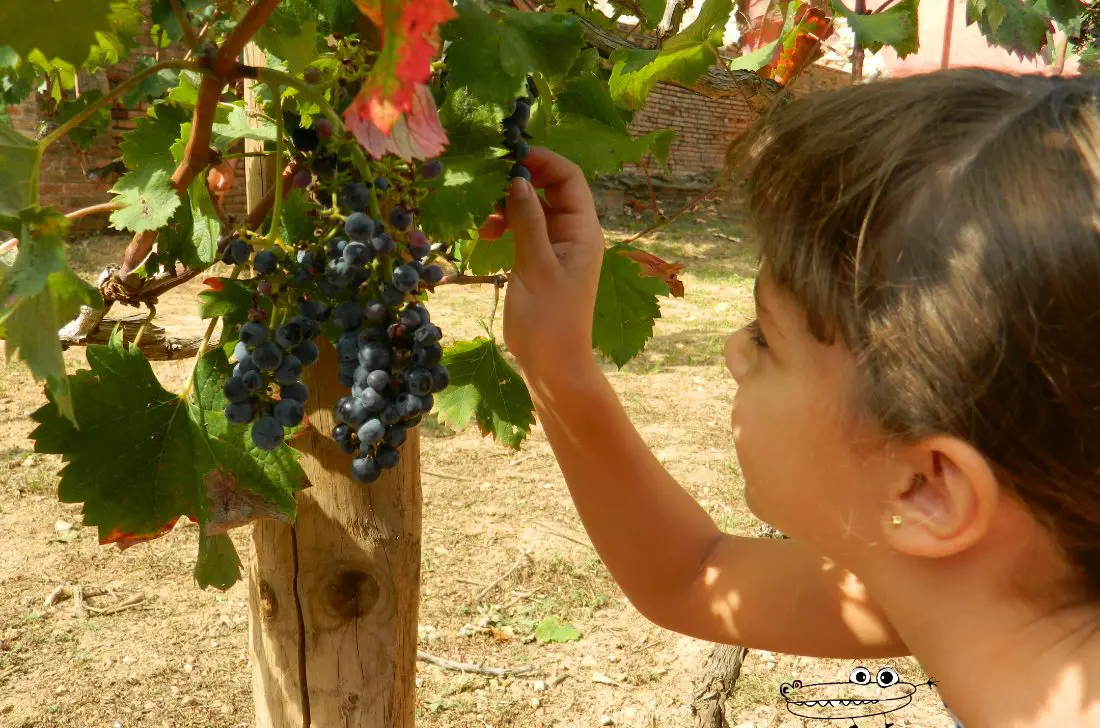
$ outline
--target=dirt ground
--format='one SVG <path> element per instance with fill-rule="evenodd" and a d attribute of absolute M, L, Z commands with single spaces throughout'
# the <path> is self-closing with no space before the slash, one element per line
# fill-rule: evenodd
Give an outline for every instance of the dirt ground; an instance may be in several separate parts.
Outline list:
<path fill-rule="evenodd" d="M 424 535 L 420 649 L 446 659 L 500 666 L 533 664 L 535 673 L 509 678 L 465 674 L 418 662 L 418 725 L 426 728 L 532 726 L 588 727 L 604 725 L 673 728 L 691 726 L 692 681 L 712 646 L 651 625 L 628 604 L 590 546 L 542 431 L 537 426 L 519 454 L 482 438 L 475 428 L 457 433 L 426 420 L 423 436 Z M 162 539 L 124 551 L 98 545 L 94 528 L 82 529 L 80 507 L 57 502 L 59 458 L 33 454 L 28 416 L 45 398 L 20 363 L 0 369 L 0 615 L 0 726 L 15 728 L 247 727 L 253 725 L 246 585 L 242 582 L 225 593 L 197 588 L 191 574 L 196 555 L 196 526 L 183 522 Z M 663 463 L 728 532 L 751 533 L 760 525 L 746 509 L 727 419 L 735 387 L 721 365 L 722 337 L 751 314 L 753 259 L 734 217 L 709 209 L 645 240 L 642 248 L 686 265 L 684 299 L 662 299 L 663 316 L 646 351 L 623 369 L 604 368 L 637 428 Z M 737 728 L 787 728 L 830 725 L 788 714 L 777 691 L 783 681 L 821 682 L 846 679 L 855 663 L 749 651 L 726 718 Z M 441 289 L 431 310 L 449 339 L 476 336 L 492 308 L 492 287 L 449 286 Z M 202 333 L 193 308 L 202 283 L 194 282 L 161 301 L 157 320 L 173 334 Z M 896 728 L 945 728 L 952 725 L 933 690 L 921 687 L 913 704 L 890 716 Z M 118 255 L 124 240 L 100 236 L 72 244 L 73 263 L 91 278 Z M 529 639 L 536 625 L 549 616 L 575 627 L 582 635 L 576 641 L 545 645 Z M 62 585 L 82 587 L 85 607 L 129 606 L 117 612 L 78 611 L 72 599 L 61 598 L 47 608 L 45 600 Z M 179 390 L 189 362 L 155 364 L 164 386 Z M 918 685 L 928 678 L 910 658 L 889 662 L 905 679 Z M 609 240 L 621 239 L 645 223 L 620 220 L 609 229 Z M 245 528 L 232 534 L 247 567 L 249 539 Z M 65 353 L 71 372 L 86 365 L 82 349 Z M 861 721 L 860 728 L 882 727 L 880 718 Z"/>

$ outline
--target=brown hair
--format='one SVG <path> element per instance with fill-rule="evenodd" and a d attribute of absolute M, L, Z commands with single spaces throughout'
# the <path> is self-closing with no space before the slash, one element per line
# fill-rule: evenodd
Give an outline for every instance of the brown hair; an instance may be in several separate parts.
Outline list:
<path fill-rule="evenodd" d="M 762 261 L 777 284 L 792 295 L 806 313 L 809 330 L 823 342 L 840 338 L 854 353 L 862 375 L 858 395 L 862 408 L 891 436 L 908 439 L 943 433 L 967 440 L 987 457 L 1002 483 L 1044 523 L 1082 577 L 1087 599 L 1100 599 L 1100 113 L 1100 79 L 1011 75 L 978 69 L 961 69 L 855 86 L 793 102 L 778 111 L 740 146 L 751 222 L 760 241 Z"/>

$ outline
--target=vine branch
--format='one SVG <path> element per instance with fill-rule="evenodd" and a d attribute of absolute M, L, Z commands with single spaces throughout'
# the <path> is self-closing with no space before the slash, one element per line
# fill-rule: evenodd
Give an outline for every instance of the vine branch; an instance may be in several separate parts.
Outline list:
<path fill-rule="evenodd" d="M 183 33 L 186 43 L 193 53 L 197 53 L 198 40 L 194 29 L 178 0 L 170 0 L 171 6 Z"/>
<path fill-rule="evenodd" d="M 720 184 L 715 184 L 687 203 L 670 216 L 651 225 L 642 231 L 623 241 L 623 243 L 629 244 L 665 226 L 677 218 L 717 190 Z"/>

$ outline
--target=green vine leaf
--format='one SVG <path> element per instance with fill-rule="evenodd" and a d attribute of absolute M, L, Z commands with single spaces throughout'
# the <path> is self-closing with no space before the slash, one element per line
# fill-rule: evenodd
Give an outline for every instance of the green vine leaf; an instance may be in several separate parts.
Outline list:
<path fill-rule="evenodd" d="M 199 312 L 202 319 L 222 317 L 227 325 L 241 324 L 248 320 L 248 313 L 253 304 L 253 292 L 241 282 L 228 278 L 211 278 L 206 280 L 209 287 L 199 294 Z M 264 309 L 270 311 L 270 302 L 264 298 Z"/>
<path fill-rule="evenodd" d="M 90 117 L 68 132 L 68 136 L 79 150 L 86 151 L 91 147 L 98 135 L 106 130 L 111 125 L 111 114 L 108 106 L 102 106 Z M 58 109 L 57 124 L 63 125 L 78 114 L 85 111 L 102 98 L 103 94 L 97 88 L 82 94 L 78 99 L 64 99 Z"/>
<path fill-rule="evenodd" d="M 1046 10 L 1046 0 L 967 0 L 967 25 L 977 23 L 981 31 L 990 43 L 1002 47 L 1023 58 L 1034 57 L 1046 44 L 1048 32 L 1051 28 L 1051 19 Z"/>
<path fill-rule="evenodd" d="M 39 50 L 47 60 L 59 59 L 75 66 L 81 66 L 89 56 L 91 50 L 98 42 L 97 33 L 107 33 L 112 30 L 110 20 L 111 6 L 109 0 L 5 0 L 0 5 L 0 45 L 10 45 L 16 52 L 25 57 L 35 50 Z"/>
<path fill-rule="evenodd" d="M 38 180 L 41 157 L 41 149 L 39 144 L 5 125 L 0 125 L 0 216 L 17 218 L 22 210 L 36 203 L 38 198 Z"/>
<path fill-rule="evenodd" d="M 884 46 L 890 46 L 903 58 L 918 51 L 918 0 L 904 0 L 883 11 L 870 14 L 858 14 L 849 10 L 838 0 L 832 0 L 832 5 L 835 12 L 847 20 L 855 35 L 856 41 L 872 52 L 878 52 Z"/>
<path fill-rule="evenodd" d="M 637 110 L 643 106 L 648 95 L 659 82 L 672 80 L 687 84 L 695 83 L 717 60 L 717 49 L 721 47 L 725 26 L 733 9 L 732 0 L 705 0 L 699 14 L 693 23 L 678 34 L 667 40 L 661 50 L 619 49 L 613 52 L 610 59 L 614 65 L 609 83 L 612 96 L 617 103 L 629 109 Z"/>
<path fill-rule="evenodd" d="M 669 295 L 668 285 L 656 278 L 641 276 L 641 265 L 619 253 L 635 248 L 621 244 L 606 248 L 599 279 L 593 324 L 593 347 L 607 356 L 620 368 L 642 351 L 647 341 L 652 337 L 655 319 L 660 318 L 660 308 L 656 297 Z"/>
<path fill-rule="evenodd" d="M 474 417 L 483 435 L 491 435 L 504 444 L 517 450 L 534 423 L 534 407 L 525 384 L 518 372 L 504 359 L 494 340 L 480 337 L 473 340 L 455 343 L 445 349 L 442 363 L 450 372 L 451 382 L 448 388 L 436 395 L 437 415 L 442 422 L 456 428 L 463 427 Z"/>
<path fill-rule="evenodd" d="M 224 592 L 240 580 L 242 565 L 238 554 L 230 537 L 225 534 L 206 535 L 199 534 L 199 553 L 193 575 L 200 588 L 214 587 Z"/>
<path fill-rule="evenodd" d="M 101 542 L 125 542 L 162 531 L 184 515 L 205 524 L 210 516 L 206 479 L 213 473 L 235 480 L 235 486 L 264 497 L 293 518 L 293 493 L 302 486 L 303 476 L 295 453 L 285 444 L 266 454 L 245 443 L 245 427 L 231 428 L 222 416 L 220 350 L 205 355 L 196 370 L 195 398 L 186 400 L 163 389 L 141 351 L 124 345 L 121 330 L 116 330 L 108 345 L 89 345 L 87 352 L 90 369 L 76 372 L 69 380 L 80 430 L 60 416 L 53 398 L 31 416 L 40 425 L 31 433 L 36 452 L 61 454 L 65 462 L 58 493 L 62 502 L 83 504 L 84 524 L 98 527 Z"/>
<path fill-rule="evenodd" d="M 547 616 L 536 626 L 534 634 L 540 643 L 565 643 L 580 640 L 581 632 L 568 622 L 562 622 L 557 616 Z"/>
<path fill-rule="evenodd" d="M 507 231 L 497 240 L 487 240 L 479 239 L 474 242 L 473 247 L 466 260 L 470 273 L 477 275 L 489 275 L 501 272 L 510 271 L 514 265 L 515 253 L 515 242 L 511 231 Z"/>
<path fill-rule="evenodd" d="M 143 167 L 127 173 L 116 183 L 111 192 L 117 195 L 115 202 L 122 206 L 111 214 L 110 220 L 115 229 L 139 232 L 159 229 L 168 223 L 176 209 L 181 205 L 181 201 L 171 183 L 171 175 L 162 169 L 151 167 Z"/>

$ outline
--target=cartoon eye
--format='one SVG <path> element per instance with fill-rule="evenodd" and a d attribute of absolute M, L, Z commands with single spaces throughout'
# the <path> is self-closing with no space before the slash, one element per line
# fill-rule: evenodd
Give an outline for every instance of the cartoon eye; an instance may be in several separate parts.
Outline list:
<path fill-rule="evenodd" d="M 853 683 L 861 685 L 869 684 L 871 680 L 871 674 L 869 670 L 861 665 L 852 670 L 849 680 Z"/>
<path fill-rule="evenodd" d="M 882 667 L 878 672 L 876 680 L 877 684 L 881 687 L 888 687 L 900 681 L 900 679 L 896 671 L 888 667 Z"/>

